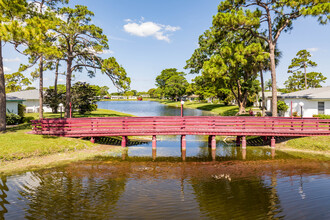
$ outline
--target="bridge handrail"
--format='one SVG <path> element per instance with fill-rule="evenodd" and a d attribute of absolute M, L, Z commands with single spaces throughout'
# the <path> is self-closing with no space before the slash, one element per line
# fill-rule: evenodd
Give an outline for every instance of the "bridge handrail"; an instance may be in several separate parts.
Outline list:
<path fill-rule="evenodd" d="M 227 117 L 217 116 L 187 116 L 183 117 L 177 116 L 159 116 L 155 117 L 118 117 L 96 118 L 76 118 L 54 119 L 45 119 L 32 121 L 33 132 L 36 134 L 43 134 L 63 136 L 91 136 L 96 135 L 111 136 L 115 134 L 119 136 L 124 135 L 130 135 L 137 134 L 141 135 L 172 134 L 204 134 L 208 133 L 221 134 L 237 133 L 242 135 L 246 134 L 253 135 L 280 134 L 283 136 L 307 136 L 315 134 L 324 135 L 330 135 L 330 119 L 306 118 L 258 117 L 243 117 L 231 116 Z"/>

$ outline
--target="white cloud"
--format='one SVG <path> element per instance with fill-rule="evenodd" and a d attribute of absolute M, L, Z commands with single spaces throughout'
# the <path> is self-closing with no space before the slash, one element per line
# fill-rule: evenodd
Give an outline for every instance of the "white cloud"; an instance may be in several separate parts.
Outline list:
<path fill-rule="evenodd" d="M 4 72 L 7 73 L 11 71 L 11 69 L 5 66 L 2 68 L 4 68 Z"/>
<path fill-rule="evenodd" d="M 319 50 L 319 48 L 307 48 L 307 50 L 311 52 L 315 52 Z"/>
<path fill-rule="evenodd" d="M 22 60 L 20 58 L 16 57 L 17 58 L 7 59 L 9 58 L 4 58 L 3 61 L 6 62 L 19 62 Z"/>
<path fill-rule="evenodd" d="M 154 37 L 158 40 L 163 40 L 167 42 L 170 42 L 169 36 L 168 32 L 174 32 L 181 29 L 180 27 L 176 27 L 168 25 L 158 24 L 153 22 L 147 21 L 149 22 L 143 22 L 144 18 L 142 17 L 141 21 L 137 23 L 132 21 L 133 20 L 128 19 L 124 20 L 128 23 L 123 26 L 126 32 L 136 36 L 145 37 L 153 36 Z"/>

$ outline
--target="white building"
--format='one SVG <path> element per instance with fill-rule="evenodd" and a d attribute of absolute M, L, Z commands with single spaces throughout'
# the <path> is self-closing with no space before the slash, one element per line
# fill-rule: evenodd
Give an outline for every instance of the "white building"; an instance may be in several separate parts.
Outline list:
<path fill-rule="evenodd" d="M 266 105 L 266 111 L 271 112 L 272 102 L 272 91 L 266 91 L 268 92 L 264 92 Z M 262 96 L 262 92 L 259 92 L 256 98 L 256 102 L 254 104 L 255 107 L 262 107 L 262 102 L 261 100 Z M 283 95 L 285 94 L 281 92 L 277 92 L 277 96 L 278 98 L 282 96 Z"/>
<path fill-rule="evenodd" d="M 11 96 L 6 95 L 6 111 L 7 113 L 11 113 L 18 114 L 18 104 L 22 104 L 24 100 L 17 97 Z"/>
<path fill-rule="evenodd" d="M 289 107 L 288 111 L 286 112 L 284 116 L 289 117 L 291 116 L 291 106 L 293 114 L 296 112 L 301 117 L 301 110 L 304 117 L 313 117 L 313 115 L 323 114 L 330 115 L 330 87 L 329 87 L 315 88 L 309 89 L 290 93 L 281 95 L 280 97 Z M 303 103 L 303 106 L 302 106 L 298 103 Z"/>
<path fill-rule="evenodd" d="M 39 112 L 39 91 L 37 90 L 24 90 L 26 91 L 22 91 L 10 93 L 6 94 L 11 97 L 16 97 L 19 99 L 25 100 L 23 102 L 23 103 L 26 107 L 26 112 L 29 113 L 35 113 Z M 43 107 L 43 111 L 46 112 L 53 112 L 51 111 L 53 110 L 45 105 Z"/>

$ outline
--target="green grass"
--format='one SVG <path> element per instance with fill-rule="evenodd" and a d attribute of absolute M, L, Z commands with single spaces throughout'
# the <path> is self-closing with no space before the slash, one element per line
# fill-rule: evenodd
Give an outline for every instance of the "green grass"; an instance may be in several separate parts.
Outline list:
<path fill-rule="evenodd" d="M 226 116 L 233 116 L 237 114 L 239 110 L 238 106 L 219 104 L 204 103 L 196 102 L 191 101 L 193 102 L 186 101 L 183 107 L 186 108 L 198 109 L 206 111 L 210 111 L 215 113 L 219 115 Z M 180 107 L 180 102 L 166 101 L 160 101 L 160 103 L 166 104 L 166 105 L 174 107 Z M 251 108 L 247 106 L 246 111 L 247 111 Z"/>
<path fill-rule="evenodd" d="M 6 132 L 0 134 L 0 161 L 9 161 L 37 156 L 40 156 L 57 153 L 77 150 L 84 149 L 94 146 L 96 146 L 89 141 L 81 140 L 80 139 L 46 136 L 39 135 L 27 134 L 27 132 L 31 131 L 31 125 L 27 123 L 16 126 L 7 128 Z M 93 112 L 83 115 L 74 112 L 74 117 L 107 117 L 130 116 L 130 115 L 110 110 L 99 109 Z M 56 118 L 60 117 L 60 114 L 46 113 L 44 115 L 45 118 Z M 29 113 L 25 115 L 30 119 L 38 119 L 38 113 Z"/>
<path fill-rule="evenodd" d="M 9 129 L 4 133 L 0 135 L 0 144 L 1 142 L 0 151 L 0 161 L 8 161 L 18 159 L 26 158 L 34 156 L 40 156 L 55 153 L 64 152 L 83 149 L 90 147 L 93 145 L 90 141 L 86 141 L 78 139 L 68 138 L 64 138 L 48 136 L 28 134 L 26 133 L 30 131 L 30 129 L 23 129 L 19 130 L 15 129 Z"/>
<path fill-rule="evenodd" d="M 78 112 L 74 112 L 72 116 L 72 117 L 76 118 L 83 117 L 130 117 L 134 115 L 131 115 L 115 111 L 111 110 L 102 109 L 98 109 L 95 111 L 93 111 L 89 113 L 83 114 L 79 114 Z M 60 118 L 61 116 L 61 114 L 59 113 L 44 113 L 44 118 Z M 26 118 L 33 119 L 39 119 L 39 113 L 26 113 L 25 116 Z M 64 113 L 62 113 L 62 117 L 63 115 L 64 117 Z"/>
<path fill-rule="evenodd" d="M 302 150 L 322 151 L 330 151 L 330 136 L 316 136 L 314 137 L 307 137 L 292 139 L 288 141 L 287 142 L 285 146 L 291 148 Z"/>

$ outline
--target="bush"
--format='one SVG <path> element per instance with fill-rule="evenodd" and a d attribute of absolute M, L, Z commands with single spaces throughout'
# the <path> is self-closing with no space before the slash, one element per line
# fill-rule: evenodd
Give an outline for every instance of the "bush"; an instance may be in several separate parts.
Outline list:
<path fill-rule="evenodd" d="M 330 115 L 318 114 L 320 115 L 313 115 L 313 117 L 316 117 L 322 119 L 330 119 Z"/>
<path fill-rule="evenodd" d="M 261 112 L 257 112 L 256 115 L 258 117 L 262 117 L 262 113 Z"/>
<path fill-rule="evenodd" d="M 26 106 L 22 104 L 18 104 L 18 115 L 22 118 L 24 118 L 24 115 L 26 110 Z"/>
<path fill-rule="evenodd" d="M 293 112 L 292 115 L 294 117 L 298 117 L 298 112 Z"/>
<path fill-rule="evenodd" d="M 10 114 L 6 114 L 6 124 L 9 125 L 15 125 L 20 123 L 22 118 L 20 116 L 13 113 L 8 113 Z"/>

